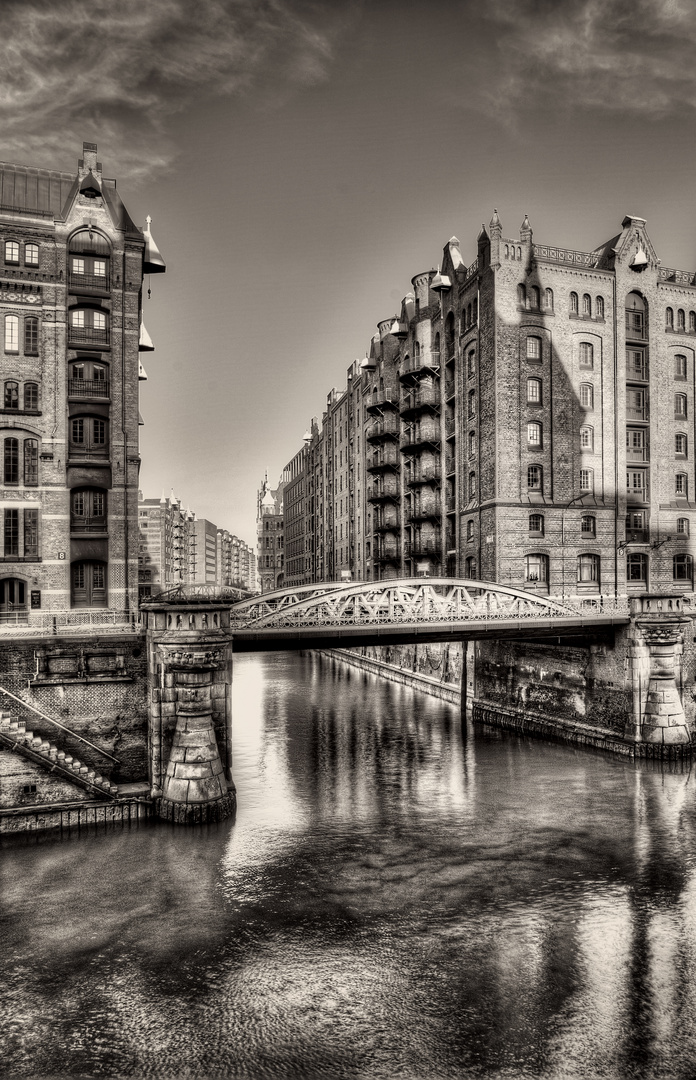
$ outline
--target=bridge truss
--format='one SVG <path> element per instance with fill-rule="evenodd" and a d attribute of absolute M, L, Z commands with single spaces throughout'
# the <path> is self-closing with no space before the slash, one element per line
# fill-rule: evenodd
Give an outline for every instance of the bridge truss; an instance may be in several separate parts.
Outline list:
<path fill-rule="evenodd" d="M 263 594 L 233 605 L 231 609 L 231 627 L 233 631 L 312 630 L 335 628 L 403 627 L 439 623 L 470 625 L 479 623 L 526 622 L 583 625 L 593 622 L 626 621 L 629 613 L 627 598 L 600 596 L 563 598 L 532 593 L 491 582 L 448 579 L 419 579 L 409 578 L 374 582 L 317 584 Z"/>

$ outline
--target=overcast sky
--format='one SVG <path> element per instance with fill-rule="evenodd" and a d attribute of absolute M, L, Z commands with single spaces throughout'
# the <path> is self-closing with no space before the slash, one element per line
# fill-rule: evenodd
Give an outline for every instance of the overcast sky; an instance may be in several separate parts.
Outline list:
<path fill-rule="evenodd" d="M 272 481 L 299 448 L 311 415 L 321 415 L 329 388 L 344 385 L 346 367 L 366 352 L 377 322 L 395 312 L 414 275 L 437 264 L 449 236 L 458 235 L 466 261 L 474 261 L 476 233 L 497 206 L 505 235 L 514 235 L 527 211 L 537 240 L 588 251 L 617 232 L 626 212 L 644 216 L 659 256 L 670 267 L 696 268 L 694 115 L 696 110 L 696 3 L 692 0 L 408 0 L 323 3 L 262 0 L 3 0 L 0 51 L 0 159 L 73 171 L 84 140 L 97 142 L 106 176 L 113 176 L 136 222 L 149 214 L 169 271 L 152 279 L 152 301 L 145 300 L 145 321 L 157 351 L 144 357 L 150 381 L 142 385 L 142 488 L 149 497 L 171 488 L 198 513 L 254 542 L 255 493 L 267 467 Z"/>

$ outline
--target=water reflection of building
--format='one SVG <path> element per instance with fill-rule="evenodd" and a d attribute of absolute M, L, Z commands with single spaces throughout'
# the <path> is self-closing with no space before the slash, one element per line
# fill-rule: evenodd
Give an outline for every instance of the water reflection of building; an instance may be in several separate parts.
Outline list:
<path fill-rule="evenodd" d="M 583 253 L 535 242 L 526 216 L 517 237 L 506 237 L 496 212 L 477 238 L 477 257 L 467 264 L 455 236 L 445 245 L 440 269 L 416 274 L 397 314 L 379 323 L 365 359 L 349 365 L 345 390 L 331 390 L 321 425 L 321 483 L 306 508 L 308 543 L 324 557 L 313 562 L 314 580 L 447 573 L 520 585 L 542 592 L 598 593 L 692 588 L 692 528 L 694 524 L 694 368 L 696 353 L 696 287 L 694 274 L 661 266 L 641 218 L 626 216 L 617 236 Z"/>

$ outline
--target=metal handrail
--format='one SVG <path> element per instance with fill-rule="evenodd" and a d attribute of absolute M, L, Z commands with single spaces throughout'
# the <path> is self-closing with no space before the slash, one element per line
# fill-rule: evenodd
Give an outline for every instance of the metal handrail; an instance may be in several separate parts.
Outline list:
<path fill-rule="evenodd" d="M 73 737 L 88 745 L 118 765 L 120 765 L 120 760 L 65 725 L 45 714 L 33 706 L 4 687 L 0 686 L 0 693 L 5 694 L 46 721 L 53 724 Z"/>

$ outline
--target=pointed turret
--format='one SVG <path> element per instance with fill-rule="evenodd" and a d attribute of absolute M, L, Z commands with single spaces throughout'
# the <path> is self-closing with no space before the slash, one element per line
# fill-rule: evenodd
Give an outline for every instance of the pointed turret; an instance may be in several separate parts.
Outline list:
<path fill-rule="evenodd" d="M 166 265 L 155 241 L 151 233 L 150 227 L 152 218 L 148 215 L 146 219 L 146 226 L 144 230 L 144 235 L 145 243 L 143 273 L 146 274 L 161 273 L 166 271 Z"/>
<path fill-rule="evenodd" d="M 528 215 L 525 213 L 523 221 L 520 230 L 520 238 L 521 242 L 531 242 L 532 236 L 532 229 L 529 220 Z"/>
<path fill-rule="evenodd" d="M 495 229 L 499 229 L 502 234 L 502 225 L 496 208 L 494 208 L 493 215 L 491 219 L 489 227 L 492 234 Z"/>

